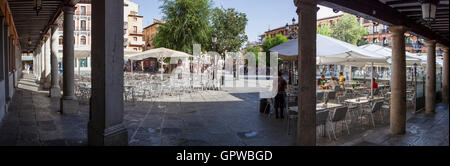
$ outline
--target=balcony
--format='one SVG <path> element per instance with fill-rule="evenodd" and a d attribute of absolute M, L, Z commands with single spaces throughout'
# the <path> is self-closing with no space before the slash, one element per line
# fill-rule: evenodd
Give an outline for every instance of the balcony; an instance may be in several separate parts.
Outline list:
<path fill-rule="evenodd" d="M 141 46 L 145 44 L 145 42 L 143 41 L 131 41 L 130 40 L 129 45 L 136 45 Z"/>

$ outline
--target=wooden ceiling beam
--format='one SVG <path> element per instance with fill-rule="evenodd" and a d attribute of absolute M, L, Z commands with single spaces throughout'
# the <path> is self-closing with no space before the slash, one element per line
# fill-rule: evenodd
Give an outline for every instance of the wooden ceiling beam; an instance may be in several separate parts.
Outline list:
<path fill-rule="evenodd" d="M 433 39 L 437 40 L 441 43 L 447 45 L 449 44 L 449 38 L 441 35 L 434 33 L 431 29 L 424 25 L 417 22 L 421 19 L 416 19 L 406 16 L 397 10 L 397 8 L 393 8 L 383 3 L 378 0 L 352 0 L 352 3 L 350 3 L 346 0 L 323 0 L 318 4 L 328 7 L 363 17 L 367 19 L 375 21 L 388 26 L 393 25 L 401 25 L 405 26 L 409 28 L 411 32 L 428 39 Z M 439 5 L 438 9 L 448 7 L 448 5 Z M 448 14 L 447 16 L 441 16 L 448 18 Z"/>

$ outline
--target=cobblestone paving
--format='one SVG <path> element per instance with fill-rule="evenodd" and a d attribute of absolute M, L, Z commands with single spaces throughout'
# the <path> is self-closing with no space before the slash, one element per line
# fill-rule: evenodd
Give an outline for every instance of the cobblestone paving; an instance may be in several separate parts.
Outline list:
<path fill-rule="evenodd" d="M 134 146 L 203 146 L 207 145 L 220 146 L 270 146 L 274 145 L 283 146 L 295 145 L 295 135 L 288 135 L 286 131 L 286 120 L 281 120 L 268 117 L 259 113 L 258 108 L 259 103 L 257 90 L 249 88 L 237 88 L 221 91 L 206 91 L 191 93 L 185 95 L 160 98 L 152 101 L 130 103 L 126 103 L 124 119 L 129 133 L 129 145 Z M 47 91 L 38 91 L 38 86 L 33 82 L 31 77 L 27 75 L 21 80 L 8 113 L 0 124 L 0 145 L 15 146 L 23 145 L 28 146 L 65 145 L 87 145 L 87 126 L 89 105 L 80 105 L 80 113 L 76 115 L 62 115 L 58 112 L 59 108 L 59 100 L 49 98 Z M 389 126 L 385 117 L 385 123 L 377 117 L 375 129 L 363 118 L 363 126 L 357 121 L 351 123 L 350 128 L 351 134 L 347 136 L 346 132 L 341 132 L 341 124 L 337 128 L 337 140 L 330 141 L 327 137 L 317 136 L 317 144 L 325 146 L 334 145 L 376 146 L 391 145 L 441 145 L 448 146 L 448 105 L 439 104 L 435 115 L 416 114 L 408 113 L 407 132 L 404 136 L 394 136 L 389 134 Z"/>

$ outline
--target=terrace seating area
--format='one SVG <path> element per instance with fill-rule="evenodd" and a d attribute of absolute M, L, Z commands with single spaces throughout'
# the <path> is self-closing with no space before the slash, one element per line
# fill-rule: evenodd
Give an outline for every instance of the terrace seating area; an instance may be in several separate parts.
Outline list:
<path fill-rule="evenodd" d="M 170 74 L 154 74 L 146 73 L 126 72 L 124 75 L 124 92 L 123 94 L 125 102 L 152 101 L 152 99 L 168 96 L 176 96 L 208 90 L 218 90 L 219 85 L 217 80 L 213 80 L 211 76 L 206 72 L 199 74 L 190 73 Z M 79 100 L 84 103 L 88 103 L 91 94 L 91 79 L 90 75 L 81 75 L 74 81 L 76 82 L 75 93 Z"/>
<path fill-rule="evenodd" d="M 389 124 L 391 94 L 389 84 L 380 84 L 378 89 L 373 89 L 373 93 L 369 88 L 365 87 L 363 81 L 356 81 L 352 84 L 346 84 L 343 86 L 334 90 L 321 89 L 317 89 L 316 96 L 316 118 L 317 129 L 320 136 L 328 136 L 330 139 L 337 140 L 336 133 L 336 126 L 341 126 L 341 130 L 346 132 L 349 136 L 352 130 L 366 130 L 380 126 L 384 126 Z M 298 118 L 297 90 L 295 86 L 289 85 L 285 101 L 286 108 L 284 109 L 286 117 L 283 121 L 285 121 L 286 127 L 286 134 L 291 135 L 295 130 Z M 408 86 L 407 95 L 408 104 L 407 107 L 414 109 L 416 100 L 415 95 L 415 90 L 413 86 Z M 275 113 L 274 99 L 268 99 L 268 105 L 264 108 L 268 118 L 273 118 Z"/>

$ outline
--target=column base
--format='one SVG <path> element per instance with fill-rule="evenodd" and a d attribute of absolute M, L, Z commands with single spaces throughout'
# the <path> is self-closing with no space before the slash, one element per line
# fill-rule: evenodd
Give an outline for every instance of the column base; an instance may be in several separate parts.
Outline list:
<path fill-rule="evenodd" d="M 128 132 L 123 123 L 122 123 L 118 125 L 112 126 L 103 130 L 101 129 L 95 128 L 91 121 L 89 121 L 88 124 L 88 145 L 91 146 L 128 146 Z"/>
<path fill-rule="evenodd" d="M 59 87 L 52 87 L 50 90 L 50 97 L 53 98 L 57 98 L 61 97 L 61 91 Z"/>
<path fill-rule="evenodd" d="M 425 110 L 425 114 L 427 114 L 431 115 L 435 114 L 435 111 L 433 110 Z"/>
<path fill-rule="evenodd" d="M 60 106 L 62 115 L 63 114 L 67 114 L 72 115 L 78 114 L 79 104 L 77 100 L 75 99 L 69 99 L 61 98 Z"/>

